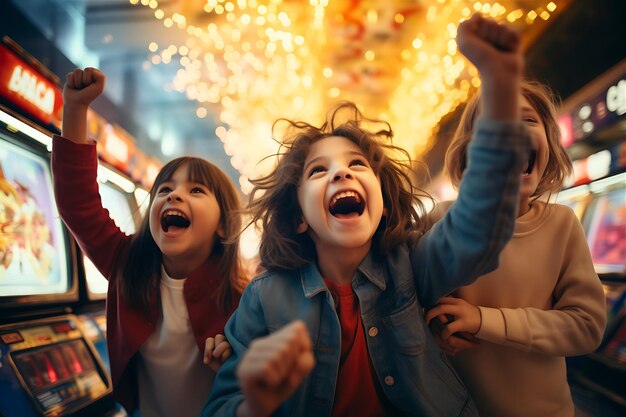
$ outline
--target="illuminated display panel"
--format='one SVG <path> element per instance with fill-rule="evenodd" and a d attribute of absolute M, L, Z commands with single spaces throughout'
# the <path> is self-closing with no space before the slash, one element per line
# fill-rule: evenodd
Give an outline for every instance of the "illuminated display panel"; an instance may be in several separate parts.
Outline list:
<path fill-rule="evenodd" d="M 10 354 L 16 369 L 24 386 L 34 401 L 40 412 L 47 416 L 55 416 L 76 410 L 106 394 L 108 389 L 107 382 L 100 373 L 97 365 L 92 355 L 82 339 L 76 339 L 42 347 L 18 351 Z"/>
<path fill-rule="evenodd" d="M 111 217 L 119 228 L 126 234 L 132 234 L 136 232 L 136 227 L 133 212 L 128 195 L 108 182 L 104 183 L 99 183 L 99 191 L 101 196 L 103 207 L 108 210 Z M 90 299 L 94 300 L 106 298 L 108 282 L 91 261 L 85 256 L 83 256 L 87 284 Z"/>
<path fill-rule="evenodd" d="M 68 272 L 68 256 L 65 237 L 55 203 L 49 166 L 45 159 L 14 144 L 0 132 L 0 302 L 2 297 L 32 296 L 62 294 L 68 292 L 71 286 L 71 278 Z"/>
<path fill-rule="evenodd" d="M 626 188 L 620 187 L 598 195 L 591 204 L 588 212 L 585 216 L 585 223 L 588 224 L 587 233 L 588 242 L 595 268 L 598 273 L 621 273 L 625 271 L 626 257 Z"/>
<path fill-rule="evenodd" d="M 572 209 L 579 221 L 582 221 L 585 211 L 591 199 L 591 194 L 586 190 L 577 191 L 576 193 L 568 193 L 567 191 L 559 193 L 556 200 L 557 203 L 563 205 L 570 207 Z"/>

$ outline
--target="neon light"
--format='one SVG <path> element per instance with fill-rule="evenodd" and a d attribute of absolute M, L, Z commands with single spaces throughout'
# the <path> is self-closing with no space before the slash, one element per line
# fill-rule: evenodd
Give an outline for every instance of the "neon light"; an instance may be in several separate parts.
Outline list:
<path fill-rule="evenodd" d="M 108 181 L 116 185 L 126 192 L 129 193 L 133 193 L 135 190 L 135 184 L 131 181 L 119 174 L 104 166 L 99 165 L 98 170 L 98 174 L 100 175 Z"/>
<path fill-rule="evenodd" d="M 55 106 L 55 93 L 52 88 L 48 87 L 44 82 L 20 65 L 16 65 L 11 76 L 8 86 L 9 90 L 18 94 L 41 110 L 49 115 L 53 114 Z"/>
<path fill-rule="evenodd" d="M 52 149 L 52 140 L 51 136 L 49 136 L 16 118 L 0 110 L 0 121 L 4 122 L 8 126 L 10 126 L 15 129 L 36 140 L 45 145 L 50 152 Z"/>

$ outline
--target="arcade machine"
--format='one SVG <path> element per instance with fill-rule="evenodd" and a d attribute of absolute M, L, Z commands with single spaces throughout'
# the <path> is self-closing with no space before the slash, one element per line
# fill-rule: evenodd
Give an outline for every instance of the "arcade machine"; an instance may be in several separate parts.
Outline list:
<path fill-rule="evenodd" d="M 574 392 L 581 394 L 581 398 L 602 398 L 606 407 L 599 410 L 599 415 L 626 415 L 626 320 L 626 59 L 564 103 L 560 123 L 565 141 L 570 145 L 567 149 L 573 160 L 575 173 L 573 187 L 560 193 L 557 202 L 571 206 L 579 216 L 585 230 L 592 259 L 605 291 L 607 306 L 607 326 L 601 346 L 592 354 L 568 360 L 568 376 Z"/>
<path fill-rule="evenodd" d="M 86 415 L 104 416 L 114 414 L 114 404 L 111 397 L 111 381 L 95 348 L 83 331 L 79 320 L 71 308 L 79 301 L 78 280 L 78 259 L 74 244 L 58 215 L 54 199 L 49 161 L 51 133 L 58 131 L 61 96 L 58 79 L 8 38 L 3 38 L 0 44 L 0 414 L 4 417 L 20 417 Z"/>
<path fill-rule="evenodd" d="M 592 199 L 583 218 L 583 224 L 586 230 L 588 243 L 596 271 L 601 279 L 605 291 L 607 306 L 607 325 L 603 341 L 597 351 L 578 360 L 576 366 L 570 369 L 571 377 L 579 384 L 608 398 L 626 410 L 626 334 L 626 172 L 615 176 L 590 184 Z"/>

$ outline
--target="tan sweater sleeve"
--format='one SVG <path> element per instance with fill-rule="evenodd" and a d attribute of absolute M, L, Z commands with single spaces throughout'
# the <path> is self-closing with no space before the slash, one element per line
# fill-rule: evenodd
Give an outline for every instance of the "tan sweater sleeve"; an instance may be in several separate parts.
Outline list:
<path fill-rule="evenodd" d="M 477 337 L 483 340 L 525 351 L 560 356 L 573 356 L 589 353 L 595 350 L 601 341 L 606 323 L 605 295 L 599 279 L 595 272 L 583 230 L 577 219 L 570 213 L 569 230 L 563 230 L 564 241 L 566 245 L 560 277 L 553 293 L 553 309 L 545 310 L 534 308 L 496 308 L 480 307 L 482 322 Z"/>

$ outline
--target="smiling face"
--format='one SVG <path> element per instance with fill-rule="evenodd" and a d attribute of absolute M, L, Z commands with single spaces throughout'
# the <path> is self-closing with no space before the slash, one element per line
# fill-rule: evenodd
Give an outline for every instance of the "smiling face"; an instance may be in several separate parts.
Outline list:
<path fill-rule="evenodd" d="M 316 141 L 311 147 L 305 162 L 302 177 L 298 189 L 298 201 L 302 211 L 304 223 L 299 232 L 306 230 L 315 245 L 318 256 L 322 253 L 332 253 L 342 249 L 352 249 L 365 256 L 371 247 L 372 238 L 381 220 L 383 212 L 383 200 L 380 181 L 360 148 L 350 140 L 342 137 L 332 136 Z"/>
<path fill-rule="evenodd" d="M 520 192 L 520 214 L 528 210 L 528 206 L 531 196 L 535 193 L 547 167 L 550 156 L 546 128 L 541 117 L 525 97 L 522 96 L 520 103 L 521 107 L 522 121 L 527 127 L 533 139 L 534 147 L 534 158 L 531 156 L 527 169 L 522 176 L 522 180 Z"/>
<path fill-rule="evenodd" d="M 183 278 L 200 264 L 209 258 L 218 235 L 222 235 L 220 224 L 221 211 L 215 196 L 205 185 L 189 181 L 189 170 L 188 165 L 183 165 L 174 172 L 170 179 L 158 185 L 150 208 L 149 219 L 150 232 L 156 244 L 162 252 L 164 265 L 169 275 L 176 278 Z"/>

